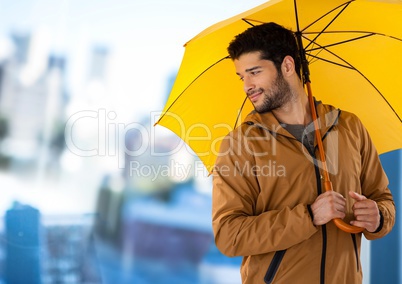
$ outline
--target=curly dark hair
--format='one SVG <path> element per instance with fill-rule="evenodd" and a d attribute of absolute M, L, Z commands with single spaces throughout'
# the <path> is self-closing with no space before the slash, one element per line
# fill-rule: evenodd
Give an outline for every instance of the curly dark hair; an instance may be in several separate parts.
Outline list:
<path fill-rule="evenodd" d="M 285 56 L 289 55 L 295 60 L 295 69 L 300 79 L 301 77 L 300 71 L 301 69 L 301 62 L 297 42 L 294 34 L 291 30 L 287 29 L 282 26 L 272 22 L 266 23 L 249 28 L 240 34 L 239 34 L 232 40 L 227 49 L 231 59 L 234 60 L 239 58 L 243 54 L 257 51 L 261 52 L 262 58 L 263 59 L 272 61 L 279 73 L 282 62 Z"/>

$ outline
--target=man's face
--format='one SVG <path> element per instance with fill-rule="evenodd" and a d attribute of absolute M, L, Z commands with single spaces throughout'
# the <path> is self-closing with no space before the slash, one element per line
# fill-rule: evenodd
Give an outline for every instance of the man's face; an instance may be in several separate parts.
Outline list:
<path fill-rule="evenodd" d="M 257 112 L 261 113 L 274 110 L 281 107 L 290 100 L 291 94 L 289 85 L 282 76 L 282 73 L 278 73 L 276 68 L 273 62 L 269 60 L 264 60 L 260 58 L 260 52 L 252 52 L 241 55 L 238 60 L 234 60 L 234 62 L 236 73 L 244 83 L 244 90 Z"/>

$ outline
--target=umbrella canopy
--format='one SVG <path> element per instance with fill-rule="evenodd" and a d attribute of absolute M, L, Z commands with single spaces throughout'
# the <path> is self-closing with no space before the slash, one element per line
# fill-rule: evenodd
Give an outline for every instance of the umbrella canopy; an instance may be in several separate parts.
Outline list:
<path fill-rule="evenodd" d="M 358 0 L 354 1 L 336 0 L 325 1 L 305 0 L 301 1 L 287 0 L 273 0 L 209 27 L 185 44 L 185 54 L 175 82 L 161 117 L 157 123 L 170 129 L 185 141 L 201 159 L 209 171 L 213 169 L 221 140 L 233 129 L 241 123 L 253 107 L 247 99 L 226 49 L 230 42 L 235 36 L 251 26 L 267 22 L 275 22 L 296 32 L 300 32 L 307 59 L 309 63 L 311 85 L 315 97 L 324 102 L 357 114 L 368 130 L 379 153 L 391 151 L 402 147 L 402 22 L 402 1 L 376 1 Z"/>

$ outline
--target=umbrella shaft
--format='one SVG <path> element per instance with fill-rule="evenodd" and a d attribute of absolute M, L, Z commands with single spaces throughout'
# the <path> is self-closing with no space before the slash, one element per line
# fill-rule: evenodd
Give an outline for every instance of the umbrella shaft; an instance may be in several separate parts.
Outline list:
<path fill-rule="evenodd" d="M 308 93 L 308 96 L 310 107 L 312 118 L 314 125 L 315 134 L 320 158 L 322 165 L 324 182 L 330 182 L 327 165 L 326 162 L 324 149 L 323 147 L 321 134 L 319 129 L 319 125 L 316 112 L 313 96 L 312 97 L 311 83 L 307 81 L 306 85 Z"/>
<path fill-rule="evenodd" d="M 325 191 L 333 191 L 332 183 L 331 183 L 325 158 L 325 154 L 318 122 L 317 117 L 314 101 L 312 94 L 311 86 L 309 81 L 307 81 L 306 84 L 311 112 L 312 117 L 314 125 L 315 133 L 321 161 L 322 165 L 322 171 L 324 182 L 323 181 Z M 341 219 L 334 219 L 333 221 L 338 228 L 346 232 L 351 233 L 359 233 L 365 229 L 347 224 Z"/>

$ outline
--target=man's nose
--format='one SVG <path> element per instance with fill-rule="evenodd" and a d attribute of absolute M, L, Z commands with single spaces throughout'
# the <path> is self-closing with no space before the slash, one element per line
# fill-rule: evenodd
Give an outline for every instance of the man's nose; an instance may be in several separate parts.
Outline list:
<path fill-rule="evenodd" d="M 243 86 L 244 90 L 246 93 L 254 88 L 254 85 L 251 79 L 247 77 L 244 77 L 243 80 Z"/>

